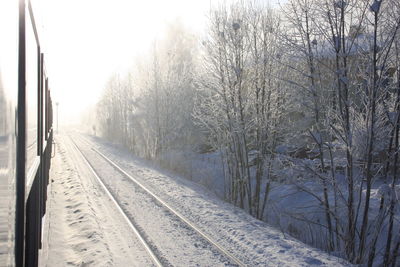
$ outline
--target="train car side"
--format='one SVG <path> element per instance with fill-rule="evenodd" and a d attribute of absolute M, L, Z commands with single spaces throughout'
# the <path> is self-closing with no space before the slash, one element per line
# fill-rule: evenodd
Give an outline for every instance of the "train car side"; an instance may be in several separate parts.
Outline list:
<path fill-rule="evenodd" d="M 44 62 L 44 55 L 41 49 L 39 38 L 32 6 L 29 0 L 11 1 L 0 1 L 0 33 L 2 37 L 0 44 L 0 205 L 0 266 L 38 266 L 38 251 L 41 246 L 42 219 L 46 210 L 47 187 L 49 180 L 49 172 L 53 140 L 52 117 L 52 103 L 50 90 Z"/>

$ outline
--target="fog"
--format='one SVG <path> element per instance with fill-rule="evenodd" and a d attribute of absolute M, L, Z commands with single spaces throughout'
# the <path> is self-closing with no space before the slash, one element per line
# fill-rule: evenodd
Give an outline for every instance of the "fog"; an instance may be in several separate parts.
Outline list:
<path fill-rule="evenodd" d="M 81 123 L 93 140 L 108 142 L 141 158 L 203 185 L 225 200 L 308 244 L 339 256 L 354 264 L 396 265 L 400 248 L 399 223 L 398 176 L 400 141 L 400 1 L 286 0 L 279 4 L 253 0 L 221 1 L 70 1 L 66 2 L 46 0 L 39 5 L 47 67 L 55 102 L 59 102 L 60 124 Z"/>
<path fill-rule="evenodd" d="M 97 102 L 106 82 L 113 73 L 126 73 L 133 65 L 134 59 L 149 49 L 154 40 L 161 38 L 165 30 L 165 25 L 177 19 L 194 31 L 202 32 L 207 10 L 210 3 L 206 1 L 194 1 L 176 0 L 168 1 L 94 0 L 73 0 L 69 1 L 57 0 L 33 0 L 32 4 L 36 15 L 42 47 L 46 56 L 45 60 L 53 96 L 55 102 L 59 102 L 59 110 L 60 124 L 79 123 L 81 114 Z"/>

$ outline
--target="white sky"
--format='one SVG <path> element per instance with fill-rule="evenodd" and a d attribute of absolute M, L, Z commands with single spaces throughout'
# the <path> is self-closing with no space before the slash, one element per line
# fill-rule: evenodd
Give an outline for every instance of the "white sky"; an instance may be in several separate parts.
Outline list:
<path fill-rule="evenodd" d="M 174 20 L 179 17 L 184 24 L 195 31 L 201 32 L 205 25 L 207 12 L 209 4 L 219 0 L 31 0 L 37 22 L 48 74 L 54 100 L 59 102 L 60 125 L 70 119 L 76 119 L 81 112 L 91 105 L 95 104 L 100 96 L 106 82 L 113 73 L 126 71 L 133 65 L 135 57 L 147 52 L 154 39 L 161 35 L 165 27 L 165 23 Z"/>

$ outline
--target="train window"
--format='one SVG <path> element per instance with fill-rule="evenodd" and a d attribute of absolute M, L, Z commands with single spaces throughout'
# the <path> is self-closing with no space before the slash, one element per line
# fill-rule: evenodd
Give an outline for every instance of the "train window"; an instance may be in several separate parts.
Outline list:
<path fill-rule="evenodd" d="M 45 103 L 44 116 L 44 124 L 45 138 L 47 141 L 48 137 L 48 129 L 49 131 L 48 123 L 49 115 L 48 117 L 49 101 L 49 82 L 47 77 L 45 83 L 44 99 Z"/>
<path fill-rule="evenodd" d="M 27 114 L 27 144 L 26 142 L 27 150 L 27 171 L 31 167 L 37 155 L 38 149 L 37 135 L 38 129 L 38 93 L 38 76 L 39 70 L 38 63 L 39 57 L 38 44 L 37 44 L 34 26 L 31 21 L 30 16 L 28 15 L 26 18 L 26 76 Z M 29 14 L 29 10 L 25 13 Z"/>
<path fill-rule="evenodd" d="M 45 120 L 46 122 L 46 115 L 45 117 L 46 111 L 46 99 L 47 81 L 45 64 L 46 63 L 42 62 L 43 66 L 42 79 L 42 92 L 41 90 L 42 98 L 42 108 L 41 112 L 42 112 L 41 116 L 42 138 L 42 144 L 44 144 L 45 144 L 46 136 L 46 125 Z M 45 147 L 44 145 L 43 146 L 42 148 L 44 152 Z"/>
<path fill-rule="evenodd" d="M 16 156 L 16 144 L 15 121 L 18 85 L 18 1 L 0 1 L 0 33 L 1 37 L 0 48 L 0 197 L 0 266 L 13 266 L 15 257 L 14 250 L 15 216 L 15 207 L 16 193 L 15 188 L 16 166 L 15 160 Z"/>

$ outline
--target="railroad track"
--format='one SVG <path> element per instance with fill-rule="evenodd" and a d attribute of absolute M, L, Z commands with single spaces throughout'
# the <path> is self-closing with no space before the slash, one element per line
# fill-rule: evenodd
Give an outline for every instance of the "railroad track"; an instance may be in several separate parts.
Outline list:
<path fill-rule="evenodd" d="M 108 196 L 114 204 L 125 220 L 135 235 L 143 246 L 153 262 L 157 267 L 162 267 L 163 265 L 153 251 L 153 249 L 148 243 L 140 232 L 136 227 L 123 209 L 120 204 L 99 176 L 82 151 L 76 144 L 70 136 L 70 139 L 75 148 L 83 158 L 84 162 L 88 167 L 94 176 Z"/>
<path fill-rule="evenodd" d="M 101 152 L 92 146 L 88 141 L 81 137 L 79 139 L 89 145 L 93 151 L 108 163 L 117 171 L 148 195 L 157 203 L 189 228 L 200 236 L 203 241 L 209 244 L 214 248 L 230 262 L 230 266 L 246 266 L 244 263 L 215 241 L 192 222 L 168 204 L 139 181 L 123 169 L 117 164 Z M 132 230 L 135 235 L 142 244 L 156 266 L 164 266 L 165 259 L 157 253 L 157 248 L 154 247 L 154 244 L 150 244 L 147 240 L 144 233 L 139 229 L 136 226 L 113 193 L 106 185 L 100 176 L 83 152 L 78 146 L 74 140 L 70 137 L 71 142 L 82 157 L 85 163 L 98 181 L 101 186 L 110 198 L 124 218 Z"/>

